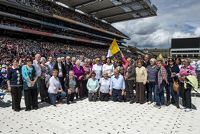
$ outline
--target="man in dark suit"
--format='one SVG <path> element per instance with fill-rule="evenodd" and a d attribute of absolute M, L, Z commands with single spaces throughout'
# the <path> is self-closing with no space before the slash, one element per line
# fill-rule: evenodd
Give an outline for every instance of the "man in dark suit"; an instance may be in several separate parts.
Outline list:
<path fill-rule="evenodd" d="M 69 71 L 73 70 L 73 66 L 70 60 L 71 60 L 70 57 L 71 56 L 66 56 L 65 63 L 66 76 L 67 75 L 69 75 Z"/>

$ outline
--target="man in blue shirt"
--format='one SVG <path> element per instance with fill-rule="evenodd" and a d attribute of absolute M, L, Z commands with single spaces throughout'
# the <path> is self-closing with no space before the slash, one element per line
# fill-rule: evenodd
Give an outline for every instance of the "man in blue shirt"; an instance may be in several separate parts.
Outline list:
<path fill-rule="evenodd" d="M 110 89 L 110 95 L 112 95 L 112 99 L 115 103 L 117 101 L 121 102 L 122 100 L 122 96 L 124 93 L 125 88 L 125 84 L 124 77 L 118 72 L 120 71 L 116 69 L 114 70 L 114 74 L 111 78 Z"/>

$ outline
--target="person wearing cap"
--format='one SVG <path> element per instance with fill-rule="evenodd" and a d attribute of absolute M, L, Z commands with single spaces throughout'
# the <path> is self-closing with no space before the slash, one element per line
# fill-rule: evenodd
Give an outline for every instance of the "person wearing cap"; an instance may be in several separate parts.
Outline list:
<path fill-rule="evenodd" d="M 170 103 L 174 104 L 178 107 L 176 108 L 179 108 L 179 95 L 178 95 L 179 93 L 173 90 L 173 85 L 174 81 L 177 81 L 177 77 L 176 74 L 178 74 L 180 70 L 179 69 L 178 65 L 176 65 L 174 59 L 170 58 L 168 60 L 168 65 L 166 67 L 167 73 L 167 77 L 169 84 L 166 84 L 165 88 L 166 90 L 166 94 L 167 100 L 166 105 L 168 106 Z M 171 102 L 170 101 L 170 95 L 171 97 Z"/>
<path fill-rule="evenodd" d="M 88 100 L 91 101 L 96 101 L 97 99 L 97 93 L 99 86 L 99 81 L 95 78 L 96 74 L 94 71 L 91 73 L 91 77 L 87 82 L 88 96 Z"/>
<path fill-rule="evenodd" d="M 102 76 L 102 65 L 100 61 L 100 58 L 96 58 L 96 64 L 93 65 L 92 72 L 93 70 L 96 74 L 96 79 L 100 80 L 100 79 Z"/>
<path fill-rule="evenodd" d="M 8 90 L 11 91 L 12 103 L 12 109 L 15 111 L 20 111 L 21 109 L 20 105 L 21 101 L 23 87 L 22 84 L 22 80 L 21 67 L 19 65 L 17 60 L 15 60 L 13 61 L 13 65 L 12 67 L 8 69 L 8 77 L 7 75 L 8 81 Z"/>

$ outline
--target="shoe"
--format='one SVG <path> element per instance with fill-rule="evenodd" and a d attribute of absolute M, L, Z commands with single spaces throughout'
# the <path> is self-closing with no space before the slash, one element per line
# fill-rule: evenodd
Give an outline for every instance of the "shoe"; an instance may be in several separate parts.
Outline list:
<path fill-rule="evenodd" d="M 136 103 L 133 101 L 134 100 L 130 101 L 130 104 Z"/>
<path fill-rule="evenodd" d="M 170 104 L 170 102 L 168 102 L 167 101 L 166 106 L 169 106 Z"/>
<path fill-rule="evenodd" d="M 161 109 L 161 106 L 157 105 L 154 105 L 155 108 Z"/>
<path fill-rule="evenodd" d="M 175 106 L 179 109 L 181 107 L 178 105 Z"/>
<path fill-rule="evenodd" d="M 70 103 L 68 100 L 67 104 L 69 105 Z"/>
<path fill-rule="evenodd" d="M 31 111 L 31 109 L 25 109 L 25 111 Z"/>
<path fill-rule="evenodd" d="M 189 112 L 193 110 L 189 108 L 188 108 L 187 109 L 186 107 L 185 112 Z"/>

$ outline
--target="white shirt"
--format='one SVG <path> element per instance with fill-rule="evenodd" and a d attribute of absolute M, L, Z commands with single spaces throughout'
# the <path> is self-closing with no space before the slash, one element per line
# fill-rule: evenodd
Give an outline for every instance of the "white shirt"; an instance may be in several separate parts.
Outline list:
<path fill-rule="evenodd" d="M 37 60 L 34 60 L 33 63 L 34 68 L 35 66 L 36 73 L 36 77 L 40 77 L 42 72 L 41 69 L 41 67 Z"/>
<path fill-rule="evenodd" d="M 117 77 L 114 76 L 114 74 L 111 78 L 110 86 L 110 90 L 114 89 L 119 90 L 124 90 L 125 88 L 125 83 L 124 78 L 121 74 Z"/>
<path fill-rule="evenodd" d="M 105 78 L 101 78 L 99 82 L 100 84 L 100 92 L 103 93 L 109 93 L 110 87 L 110 78 L 106 79 Z"/>
<path fill-rule="evenodd" d="M 96 73 L 96 77 L 95 78 L 99 80 L 102 76 L 102 65 L 94 64 L 92 70 Z"/>
<path fill-rule="evenodd" d="M 58 89 L 62 87 L 58 78 L 56 78 L 53 76 L 52 76 L 49 81 L 49 85 L 48 92 L 49 93 L 57 94 L 58 90 Z"/>
<path fill-rule="evenodd" d="M 60 63 L 58 63 L 58 70 L 59 68 L 58 72 L 59 70 L 58 76 L 61 77 L 63 76 L 62 69 L 62 67 Z"/>
<path fill-rule="evenodd" d="M 104 64 L 103 67 L 103 73 L 106 72 L 107 72 L 109 76 L 112 76 L 114 73 L 114 68 L 113 64 L 107 65 L 109 64 Z"/>

